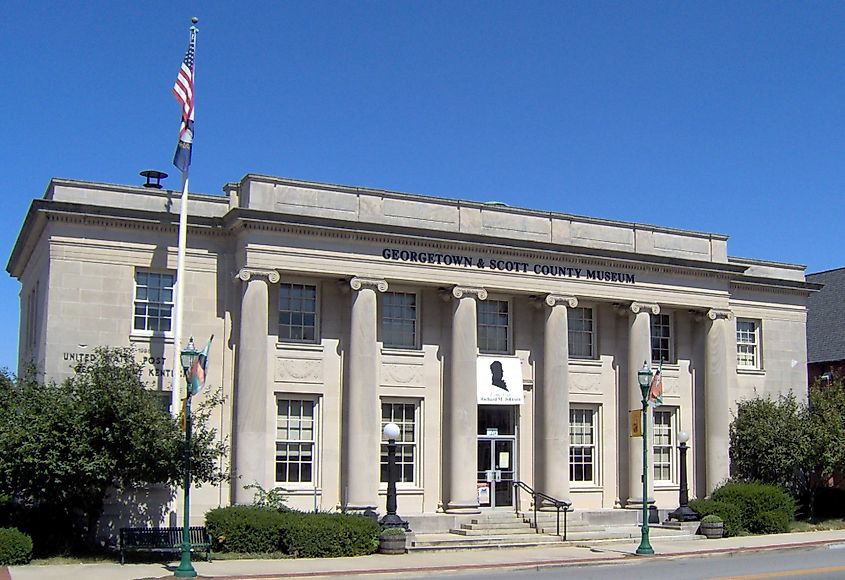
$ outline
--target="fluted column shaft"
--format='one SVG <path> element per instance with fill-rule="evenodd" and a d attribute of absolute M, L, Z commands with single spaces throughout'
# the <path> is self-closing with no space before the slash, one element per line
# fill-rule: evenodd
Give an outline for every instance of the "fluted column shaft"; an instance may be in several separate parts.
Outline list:
<path fill-rule="evenodd" d="M 477 495 L 477 358 L 478 352 L 477 329 L 477 309 L 476 300 L 486 300 L 487 294 L 485 289 L 454 287 L 451 293 L 453 300 L 453 312 L 451 346 L 450 382 L 444 392 L 443 423 L 444 436 L 443 495 L 443 506 L 445 511 L 452 513 L 474 513 L 479 511 Z"/>
<path fill-rule="evenodd" d="M 558 499 L 568 500 L 570 491 L 569 470 L 569 376 L 568 319 L 567 306 L 574 308 L 578 303 L 577 298 L 550 294 L 545 297 L 543 378 L 539 391 L 536 406 L 538 417 L 536 443 L 536 489 Z"/>
<path fill-rule="evenodd" d="M 347 509 L 357 510 L 376 509 L 378 500 L 381 430 L 378 391 L 380 359 L 377 342 L 377 291 L 384 292 L 389 288 L 386 281 L 354 277 L 349 283 L 353 291 L 351 309 L 348 378 L 344 402 L 343 462 Z"/>
<path fill-rule="evenodd" d="M 627 374 L 628 410 L 642 409 L 642 391 L 639 385 L 638 372 L 644 363 L 651 365 L 651 314 L 659 314 L 660 308 L 655 304 L 646 304 L 634 302 L 630 305 L 629 320 L 629 333 Z M 640 507 L 643 501 L 643 488 L 642 484 L 643 468 L 643 440 L 639 437 L 628 437 L 628 499 L 625 507 Z M 653 429 L 649 428 L 647 432 L 647 445 L 649 465 L 653 465 L 653 456 L 652 445 Z M 653 479 L 650 472 L 648 480 L 648 502 L 653 504 L 654 488 Z M 651 425 L 651 411 L 649 407 L 645 420 Z"/>
<path fill-rule="evenodd" d="M 730 417 L 728 396 L 730 378 L 735 376 L 736 360 L 736 339 L 733 313 L 727 310 L 712 309 L 706 314 L 705 379 L 704 393 L 706 462 L 705 467 L 706 493 L 710 494 L 720 482 L 729 477 L 729 431 Z"/>
<path fill-rule="evenodd" d="M 269 434 L 273 431 L 267 423 L 267 407 L 269 400 L 267 347 L 269 298 L 268 283 L 278 283 L 280 278 L 277 272 L 242 269 L 237 276 L 243 283 L 240 317 L 239 342 L 237 354 L 237 390 L 235 398 L 235 423 L 233 431 L 233 479 L 232 491 L 234 504 L 247 504 L 253 501 L 253 492 L 243 487 L 257 482 L 266 488 L 273 486 L 273 466 L 269 463 L 273 457 L 272 443 Z"/>

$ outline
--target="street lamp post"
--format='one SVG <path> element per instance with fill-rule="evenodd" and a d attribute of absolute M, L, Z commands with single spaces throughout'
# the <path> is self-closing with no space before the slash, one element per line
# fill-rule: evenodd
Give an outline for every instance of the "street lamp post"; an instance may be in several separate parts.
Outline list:
<path fill-rule="evenodd" d="M 388 441 L 387 445 L 388 455 L 388 483 L 386 503 L 386 514 L 381 521 L 382 526 L 386 528 L 400 528 L 407 529 L 408 524 L 397 515 L 397 499 L 396 482 L 397 478 L 396 469 L 396 440 L 399 436 L 400 430 L 396 424 L 391 422 L 386 424 L 383 431 L 384 438 Z"/>
<path fill-rule="evenodd" d="M 642 514 L 641 541 L 636 551 L 637 555 L 648 555 L 655 554 L 649 540 L 649 525 L 648 521 L 649 517 L 648 506 L 648 413 L 647 415 L 649 389 L 652 377 L 652 371 L 644 360 L 644 364 L 637 374 L 638 382 L 642 392 L 642 416 L 643 438 L 643 463 L 642 486 Z"/>
<path fill-rule="evenodd" d="M 678 435 L 680 458 L 680 468 L 679 507 L 669 515 L 669 519 L 674 519 L 681 522 L 698 521 L 698 514 L 691 509 L 688 504 L 689 499 L 688 496 L 687 471 L 686 453 L 689 448 L 686 443 L 689 439 L 689 434 L 682 430 Z"/>
<path fill-rule="evenodd" d="M 193 578 L 198 575 L 191 562 L 190 521 L 190 505 L 189 498 L 191 483 L 192 456 L 191 449 L 192 424 L 191 411 L 191 403 L 192 391 L 189 374 L 196 358 L 200 353 L 196 350 L 192 337 L 188 344 L 181 352 L 181 362 L 186 379 L 185 422 L 184 475 L 183 540 L 181 547 L 181 559 L 179 567 L 174 571 L 174 576 L 178 578 Z"/>

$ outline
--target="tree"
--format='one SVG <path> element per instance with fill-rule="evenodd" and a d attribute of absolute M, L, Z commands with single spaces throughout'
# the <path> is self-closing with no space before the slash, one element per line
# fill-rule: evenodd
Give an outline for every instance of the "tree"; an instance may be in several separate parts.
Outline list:
<path fill-rule="evenodd" d="M 45 512 L 73 527 L 75 539 L 93 540 L 106 495 L 111 488 L 119 490 L 156 484 L 179 485 L 182 479 L 184 440 L 179 421 L 164 412 L 141 378 L 141 367 L 131 349 L 103 348 L 97 350 L 94 361 L 77 367 L 74 375 L 60 384 L 41 384 L 29 377 L 14 380 L 8 375 L 0 376 L 0 492 L 13 498 L 16 504 L 30 510 Z M 195 422 L 193 445 L 194 462 L 193 473 L 195 483 L 219 483 L 226 476 L 220 464 L 226 447 L 208 423 L 209 409 L 207 404 L 198 406 Z"/>

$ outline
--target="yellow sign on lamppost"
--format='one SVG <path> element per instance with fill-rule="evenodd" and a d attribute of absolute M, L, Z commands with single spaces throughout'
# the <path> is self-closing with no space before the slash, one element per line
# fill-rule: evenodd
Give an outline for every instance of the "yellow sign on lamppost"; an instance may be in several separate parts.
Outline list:
<path fill-rule="evenodd" d="M 642 411 L 639 409 L 629 411 L 630 437 L 643 437 L 643 424 L 642 420 L 643 418 Z"/>

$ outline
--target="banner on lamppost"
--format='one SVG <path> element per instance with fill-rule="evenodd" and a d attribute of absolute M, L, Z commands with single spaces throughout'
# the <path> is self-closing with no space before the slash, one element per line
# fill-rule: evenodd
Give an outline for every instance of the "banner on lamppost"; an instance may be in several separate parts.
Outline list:
<path fill-rule="evenodd" d="M 642 409 L 638 409 L 629 411 L 630 437 L 643 437 Z"/>

